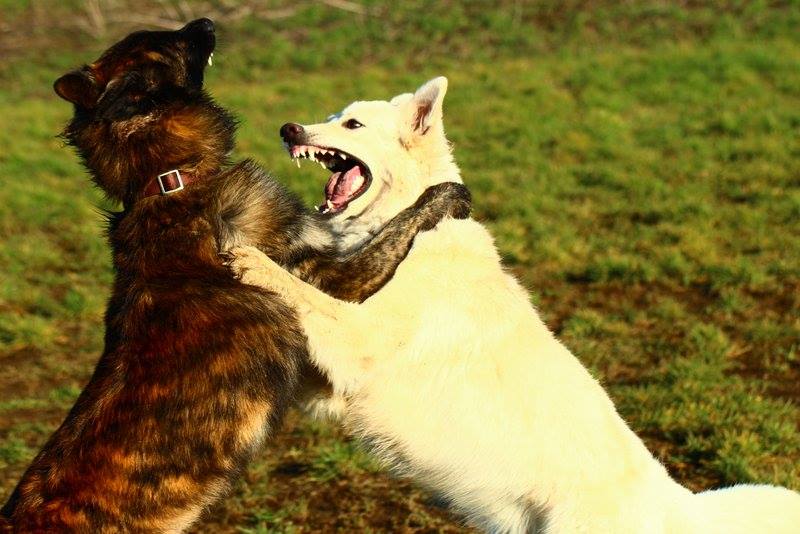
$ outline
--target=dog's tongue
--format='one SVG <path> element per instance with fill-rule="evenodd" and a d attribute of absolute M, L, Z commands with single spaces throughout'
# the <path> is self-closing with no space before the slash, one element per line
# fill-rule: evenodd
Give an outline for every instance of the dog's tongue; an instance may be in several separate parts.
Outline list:
<path fill-rule="evenodd" d="M 325 186 L 326 200 L 333 204 L 333 208 L 338 209 L 347 203 L 351 198 L 362 186 L 364 182 L 364 178 L 359 165 L 355 165 L 344 173 L 340 172 L 333 173 Z"/>

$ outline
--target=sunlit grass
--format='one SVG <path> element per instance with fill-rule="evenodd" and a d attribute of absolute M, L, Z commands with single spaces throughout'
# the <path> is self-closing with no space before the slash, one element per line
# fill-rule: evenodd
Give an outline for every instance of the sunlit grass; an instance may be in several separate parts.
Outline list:
<path fill-rule="evenodd" d="M 692 12 L 659 4 L 627 4 L 582 14 L 553 14 L 541 24 L 471 5 L 448 10 L 430 5 L 427 13 L 397 4 L 390 21 L 358 22 L 348 15 L 318 7 L 278 27 L 253 20 L 226 30 L 207 81 L 209 90 L 242 120 L 236 157 L 254 157 L 311 204 L 319 200 L 324 173 L 310 167 L 297 171 L 281 149 L 277 133 L 284 121 L 315 122 L 355 99 L 381 99 L 412 90 L 427 78 L 444 73 L 450 80 L 444 119 L 466 182 L 473 189 L 476 216 L 489 226 L 507 263 L 528 287 L 543 316 L 573 351 L 602 379 L 624 416 L 679 479 L 695 488 L 749 481 L 780 483 L 800 490 L 800 393 L 800 102 L 800 49 L 792 21 L 800 20 L 796 6 L 780 11 L 732 4 L 718 17 L 709 6 Z M 6 494 L 89 375 L 102 344 L 102 316 L 111 276 L 100 208 L 110 207 L 90 185 L 75 156 L 56 136 L 71 111 L 51 93 L 49 84 L 67 67 L 90 59 L 102 46 L 85 56 L 66 50 L 44 59 L 18 59 L 2 68 L 0 98 L 0 366 L 0 494 Z M 297 445 L 287 457 L 305 466 L 294 483 L 312 488 L 373 476 L 376 467 L 327 423 L 291 423 Z M 315 520 L 314 499 L 278 505 L 270 493 L 271 451 L 252 466 L 247 483 L 224 506 L 244 532 L 285 531 Z M 393 37 L 378 33 L 385 27 L 415 29 Z"/>

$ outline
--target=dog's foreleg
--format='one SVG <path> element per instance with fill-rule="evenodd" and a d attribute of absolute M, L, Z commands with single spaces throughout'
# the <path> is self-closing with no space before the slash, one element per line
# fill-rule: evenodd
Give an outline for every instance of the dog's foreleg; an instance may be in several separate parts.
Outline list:
<path fill-rule="evenodd" d="M 462 184 L 446 182 L 429 187 L 414 204 L 394 217 L 367 243 L 358 250 L 343 258 L 322 254 L 312 256 L 293 268 L 295 274 L 334 297 L 352 302 L 362 302 L 381 288 L 392 278 L 398 266 L 405 258 L 419 232 L 433 229 L 444 217 L 465 218 L 469 216 L 471 202 L 469 190 Z"/>
<path fill-rule="evenodd" d="M 231 266 L 243 283 L 260 287 L 277 293 L 296 311 L 298 319 L 307 336 L 310 353 L 313 360 L 330 379 L 337 391 L 349 391 L 359 383 L 359 379 L 369 367 L 370 355 L 375 354 L 375 332 L 381 332 L 381 345 L 389 342 L 390 334 L 385 325 L 378 324 L 379 318 L 369 315 L 363 306 L 335 299 L 286 271 L 256 247 L 236 247 L 230 252 L 233 259 Z"/>

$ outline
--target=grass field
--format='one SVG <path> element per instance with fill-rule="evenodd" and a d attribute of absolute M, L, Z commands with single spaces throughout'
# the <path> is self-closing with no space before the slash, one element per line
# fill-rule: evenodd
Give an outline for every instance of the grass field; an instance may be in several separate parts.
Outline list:
<path fill-rule="evenodd" d="M 450 79 L 444 119 L 464 176 L 474 195 L 476 217 L 490 227 L 509 266 L 523 281 L 548 324 L 605 384 L 622 414 L 680 481 L 695 489 L 749 481 L 780 483 L 800 490 L 800 31 L 800 2 L 689 2 L 588 2 L 363 2 L 363 14 L 319 3 L 267 3 L 281 17 L 243 17 L 220 22 L 220 43 L 206 87 L 242 120 L 236 155 L 254 157 L 311 203 L 319 201 L 324 172 L 294 168 L 280 147 L 277 130 L 285 121 L 316 122 L 357 98 L 387 98 L 442 73 Z M 98 207 L 112 208 L 89 183 L 75 156 L 56 136 L 72 110 L 52 93 L 51 82 L 69 68 L 92 59 L 125 30 L 112 24 L 100 38 L 64 23 L 80 1 L 43 5 L 29 0 L 0 0 L 0 46 L 6 45 L 7 56 L 0 69 L 0 502 L 10 492 L 24 468 L 64 415 L 89 376 L 102 347 L 102 315 L 112 275 Z M 232 495 L 209 512 L 196 532 L 460 532 L 466 530 L 429 495 L 387 475 L 333 425 L 292 413 L 279 437 L 254 462 Z M 158 2 L 130 9 L 131 16 L 164 7 Z M 33 22 L 40 30 L 15 35 L 12 28 Z"/>

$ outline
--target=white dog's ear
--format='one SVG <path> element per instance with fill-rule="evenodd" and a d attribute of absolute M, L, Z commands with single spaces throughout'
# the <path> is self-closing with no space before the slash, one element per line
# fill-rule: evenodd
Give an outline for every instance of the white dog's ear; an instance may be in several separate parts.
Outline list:
<path fill-rule="evenodd" d="M 410 101 L 412 117 L 412 126 L 414 130 L 422 136 L 433 126 L 442 121 L 443 107 L 443 102 L 445 94 L 447 90 L 448 82 L 447 78 L 440 76 L 429 81 L 422 85 L 415 93 Z"/>

